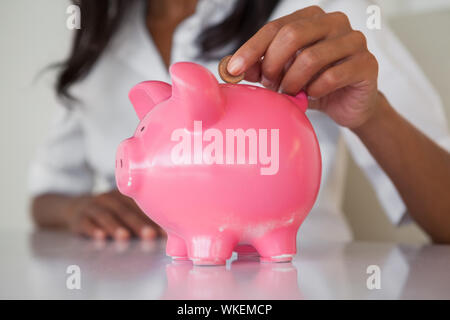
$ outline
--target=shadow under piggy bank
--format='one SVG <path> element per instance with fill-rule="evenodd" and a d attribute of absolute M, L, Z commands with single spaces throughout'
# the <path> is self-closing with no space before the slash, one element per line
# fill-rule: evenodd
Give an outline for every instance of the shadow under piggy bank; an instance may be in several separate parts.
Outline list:
<path fill-rule="evenodd" d="M 241 257 L 237 260 L 231 261 L 230 265 L 213 267 L 203 266 L 195 266 L 189 261 L 174 261 L 166 265 L 166 272 L 168 283 L 167 289 L 161 298 L 170 300 L 185 299 L 222 299 L 226 300 L 231 299 L 235 300 L 244 299 L 267 299 L 271 300 L 284 299 L 304 299 L 298 286 L 297 269 L 291 262 L 285 263 L 260 263 L 258 257 L 253 256 L 251 257 Z"/>

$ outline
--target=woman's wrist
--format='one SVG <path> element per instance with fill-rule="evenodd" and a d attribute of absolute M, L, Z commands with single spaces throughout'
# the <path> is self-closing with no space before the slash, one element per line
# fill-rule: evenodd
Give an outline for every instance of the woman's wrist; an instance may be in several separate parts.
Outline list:
<path fill-rule="evenodd" d="M 377 99 L 376 104 L 372 113 L 365 122 L 360 125 L 356 127 L 351 129 L 359 138 L 363 140 L 372 136 L 378 136 L 382 127 L 388 125 L 389 121 L 395 117 L 396 113 L 382 93 L 378 91 Z"/>

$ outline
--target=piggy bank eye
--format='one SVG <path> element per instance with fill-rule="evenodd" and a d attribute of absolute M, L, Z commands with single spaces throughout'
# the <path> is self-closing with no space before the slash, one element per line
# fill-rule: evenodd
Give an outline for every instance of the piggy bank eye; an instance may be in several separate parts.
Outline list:
<path fill-rule="evenodd" d="M 142 136 L 145 129 L 146 128 L 145 125 L 140 126 L 142 127 L 137 127 L 137 128 L 135 132 L 136 137 Z"/>

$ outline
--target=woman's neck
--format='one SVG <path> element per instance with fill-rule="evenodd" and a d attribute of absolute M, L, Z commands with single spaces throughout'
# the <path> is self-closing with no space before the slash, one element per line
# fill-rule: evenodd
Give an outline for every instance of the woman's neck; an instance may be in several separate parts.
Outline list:
<path fill-rule="evenodd" d="M 194 13 L 195 11 L 198 0 L 147 0 L 148 5 L 147 20 L 160 21 L 164 21 L 169 24 L 179 23 Z"/>
<path fill-rule="evenodd" d="M 162 59 L 167 67 L 169 67 L 171 54 L 173 33 L 174 33 L 177 26 L 185 19 L 195 13 L 197 2 L 197 0 L 147 0 L 148 6 L 146 21 L 147 28 L 159 52 Z"/>

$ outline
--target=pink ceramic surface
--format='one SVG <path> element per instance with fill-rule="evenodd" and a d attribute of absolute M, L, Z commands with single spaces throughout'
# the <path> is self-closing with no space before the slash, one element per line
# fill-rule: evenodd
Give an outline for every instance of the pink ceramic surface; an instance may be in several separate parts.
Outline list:
<path fill-rule="evenodd" d="M 304 93 L 292 97 L 254 86 L 245 85 L 219 84 L 215 78 L 206 68 L 193 63 L 182 62 L 172 65 L 170 69 L 173 85 L 156 81 L 145 81 L 132 88 L 129 97 L 141 122 L 132 137 L 122 142 L 118 148 L 116 160 L 116 180 L 120 192 L 134 199 L 143 211 L 168 232 L 167 254 L 175 259 L 190 259 L 196 264 L 223 264 L 231 255 L 233 250 L 246 254 L 257 251 L 263 261 L 290 261 L 296 252 L 296 234 L 301 224 L 313 206 L 320 185 L 321 161 L 319 146 L 313 129 L 305 114 L 307 99 Z M 238 137 L 232 146 L 227 139 L 227 131 L 241 129 L 250 135 L 245 139 L 244 149 L 239 149 Z M 191 147 L 189 155 L 182 153 L 181 162 L 174 157 L 174 151 L 180 144 L 182 135 Z M 269 164 L 267 160 L 268 155 L 272 157 Z M 217 133 L 224 137 L 221 142 Z M 213 142 L 215 151 L 211 152 Z M 245 150 L 244 155 L 238 150 Z"/>

